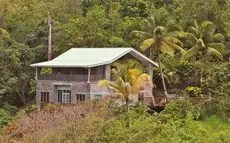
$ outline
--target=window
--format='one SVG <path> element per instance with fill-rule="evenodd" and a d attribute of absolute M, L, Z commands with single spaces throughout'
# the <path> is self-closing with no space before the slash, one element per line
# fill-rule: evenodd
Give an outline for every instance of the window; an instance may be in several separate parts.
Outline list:
<path fill-rule="evenodd" d="M 49 92 L 41 92 L 41 103 L 49 103 Z"/>
<path fill-rule="evenodd" d="M 86 98 L 85 94 L 77 94 L 76 96 L 76 100 L 77 102 L 81 102 L 86 100 Z"/>
<path fill-rule="evenodd" d="M 58 103 L 71 103 L 71 91 L 69 90 L 58 90 L 58 95 L 57 93 L 58 99 Z"/>

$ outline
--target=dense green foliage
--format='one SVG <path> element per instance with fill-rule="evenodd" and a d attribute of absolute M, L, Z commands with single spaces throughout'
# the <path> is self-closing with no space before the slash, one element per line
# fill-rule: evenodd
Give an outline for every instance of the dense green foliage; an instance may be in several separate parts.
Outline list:
<path fill-rule="evenodd" d="M 4 103 L 0 109 L 0 129 L 5 125 L 7 125 L 13 117 L 13 116 L 17 115 L 16 114 L 19 110 L 17 107 L 9 105 L 8 103 Z"/>
<path fill-rule="evenodd" d="M 8 112 L 2 109 L 0 109 L 0 128 L 4 127 L 3 126 L 3 125 L 7 125 L 9 121 L 11 118 Z"/>

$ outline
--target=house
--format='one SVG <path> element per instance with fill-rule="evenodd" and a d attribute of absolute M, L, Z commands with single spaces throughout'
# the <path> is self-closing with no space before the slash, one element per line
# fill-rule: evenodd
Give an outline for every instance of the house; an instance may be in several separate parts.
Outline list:
<path fill-rule="evenodd" d="M 128 59 L 132 58 L 136 59 L 142 63 L 145 68 L 147 68 L 149 76 L 152 76 L 152 66 L 158 66 L 158 64 L 151 60 L 139 52 L 132 48 L 72 48 L 54 59 L 50 61 L 43 62 L 30 65 L 32 67 L 36 68 L 36 75 L 37 87 L 36 91 L 37 103 L 74 103 L 87 100 L 105 98 L 111 94 L 108 88 L 102 87 L 97 86 L 98 81 L 104 79 L 111 80 L 111 73 L 112 63 L 118 60 Z M 145 88 L 142 92 L 145 96 L 152 97 L 152 89 Z M 49 73 L 44 72 L 44 69 L 51 69 Z"/>

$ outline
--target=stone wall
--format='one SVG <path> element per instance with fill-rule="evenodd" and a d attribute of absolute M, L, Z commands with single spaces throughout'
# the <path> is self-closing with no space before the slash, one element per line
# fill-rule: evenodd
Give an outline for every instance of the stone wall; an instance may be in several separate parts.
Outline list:
<path fill-rule="evenodd" d="M 56 91 L 58 86 L 70 86 L 71 94 L 71 103 L 75 103 L 76 101 L 76 94 L 85 94 L 87 95 L 87 99 L 93 99 L 95 94 L 99 94 L 103 96 L 104 95 L 108 95 L 109 93 L 108 88 L 104 87 L 101 87 L 97 86 L 97 82 L 90 83 L 84 82 L 74 82 L 60 81 L 42 80 L 38 80 L 37 83 L 37 103 L 40 103 L 41 97 L 41 92 L 49 92 L 49 102 L 52 103 L 58 103 L 57 95 Z M 93 96 L 89 96 L 89 94 L 91 95 Z"/>
<path fill-rule="evenodd" d="M 55 90 L 52 84 L 52 81 L 47 80 L 43 80 L 43 81 L 38 80 L 37 83 L 36 95 L 36 99 L 37 103 L 40 103 L 41 99 L 41 92 L 49 92 L 49 100 L 51 103 L 55 103 L 54 94 Z"/>
<path fill-rule="evenodd" d="M 97 86 L 98 81 L 91 81 L 90 83 L 78 81 L 71 81 L 43 80 L 37 80 L 37 89 L 36 91 L 37 103 L 40 103 L 41 97 L 41 92 L 49 92 L 49 102 L 52 103 L 58 103 L 57 95 L 56 91 L 58 86 L 69 86 L 71 91 L 71 103 L 75 103 L 76 101 L 76 94 L 84 94 L 88 95 L 87 99 L 94 99 L 94 95 L 102 95 L 102 99 L 105 96 L 114 94 L 110 92 L 109 91 L 107 87 L 101 87 Z M 105 78 L 108 80 L 112 79 L 111 78 L 111 65 L 105 65 L 103 73 Z M 148 88 L 148 86 L 144 86 L 146 87 L 142 90 L 145 92 L 145 96 L 152 97 L 152 88 Z M 94 73 L 102 73 L 100 69 L 101 67 L 99 69 L 95 68 L 91 68 L 94 69 L 93 72 Z M 132 100 L 137 101 L 138 97 L 138 95 L 133 95 L 132 98 Z M 151 69 L 151 68 L 152 67 L 148 68 Z"/>

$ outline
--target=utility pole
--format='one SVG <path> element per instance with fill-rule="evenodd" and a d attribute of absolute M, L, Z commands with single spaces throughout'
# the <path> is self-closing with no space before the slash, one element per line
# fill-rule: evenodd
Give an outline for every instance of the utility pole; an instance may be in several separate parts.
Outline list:
<path fill-rule="evenodd" d="M 48 41 L 48 61 L 52 60 L 52 44 L 51 40 L 53 39 L 51 39 L 52 27 L 52 20 L 49 14 L 49 11 L 48 13 L 48 26 L 49 30 Z"/>

